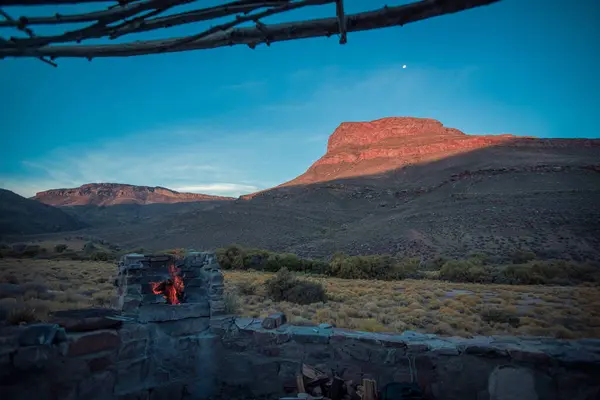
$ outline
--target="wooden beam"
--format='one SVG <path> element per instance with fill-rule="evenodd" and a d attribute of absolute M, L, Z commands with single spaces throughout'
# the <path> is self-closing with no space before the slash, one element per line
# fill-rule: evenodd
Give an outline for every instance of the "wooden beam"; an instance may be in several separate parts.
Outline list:
<path fill-rule="evenodd" d="M 37 58 L 41 61 L 45 63 L 54 67 L 55 67 L 59 66 L 51 60 L 49 60 L 42 56 L 38 56 Z M 7 13 L 1 9 L 0 10 L 0 15 L 8 21 L 14 21 L 14 19 Z M 25 31 L 31 38 L 35 37 L 35 35 L 31 29 L 25 27 L 21 27 L 20 29 Z M 0 43 L 4 43 L 5 45 L 9 45 L 8 41 L 1 37 L 0 42 Z"/>
<path fill-rule="evenodd" d="M 88 3 L 96 3 L 103 2 L 105 3 L 111 0 L 0 0 L 0 6 L 26 6 L 49 5 L 71 4 Z M 121 3 L 128 3 L 134 0 L 124 1 Z M 118 0 L 114 0 L 115 2 Z"/>
<path fill-rule="evenodd" d="M 21 17 L 14 22 L 4 21 L 0 21 L 0 27 L 17 27 L 21 24 L 32 25 L 52 25 L 70 23 L 90 22 L 99 20 L 110 19 L 115 21 L 146 10 L 157 9 L 194 2 L 195 0 L 150 0 L 122 6 L 113 7 L 103 10 L 93 12 L 77 14 L 56 14 L 51 16 L 31 17 Z M 155 20 L 144 21 L 153 25 L 150 29 L 154 29 L 158 27 L 165 27 L 169 23 L 177 22 L 176 17 L 193 15 L 197 18 L 195 21 L 206 20 L 241 13 L 249 12 L 262 7 L 286 3 L 289 0 L 264 0 L 264 1 L 248 3 L 247 1 L 240 1 L 228 3 L 227 4 L 203 9 L 195 12 L 189 12 L 172 15 L 167 17 L 158 18 Z M 159 26 L 158 21 L 166 19 L 164 26 Z M 129 11 L 137 11 L 128 15 Z M 200 13 L 203 15 L 197 15 L 192 13 Z"/>
<path fill-rule="evenodd" d="M 47 46 L 30 49 L 26 55 L 20 47 L 0 47 L 0 57 L 20 57 L 39 56 L 62 57 L 80 57 L 84 58 L 130 56 L 168 52 L 205 49 L 235 45 L 255 45 L 260 43 L 284 41 L 315 37 L 330 36 L 339 32 L 339 22 L 337 18 L 326 18 L 270 25 L 264 25 L 259 29 L 255 27 L 237 28 L 214 33 L 210 35 L 174 48 L 168 47 L 186 38 L 162 39 L 110 45 Z M 355 32 L 402 25 L 438 16 L 459 12 L 464 10 L 494 3 L 501 0 L 436 0 L 423 0 L 397 7 L 385 7 L 379 10 L 346 15 L 347 32 Z"/>
<path fill-rule="evenodd" d="M 344 9 L 343 0 L 336 0 L 336 11 L 338 22 L 340 35 L 340 39 L 339 43 L 342 44 L 346 44 L 347 42 L 346 21 L 344 13 Z"/>

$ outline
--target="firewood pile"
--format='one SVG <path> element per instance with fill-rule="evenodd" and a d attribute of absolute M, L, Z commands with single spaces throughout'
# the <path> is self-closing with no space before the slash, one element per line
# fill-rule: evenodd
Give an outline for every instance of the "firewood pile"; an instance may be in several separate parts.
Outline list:
<path fill-rule="evenodd" d="M 362 382 L 354 382 L 351 380 L 345 380 L 342 378 L 343 372 L 339 374 L 333 371 L 329 375 L 307 364 L 302 364 L 302 372 L 296 376 L 296 384 L 298 394 L 294 397 L 283 397 L 278 400 L 292 400 L 296 399 L 319 400 L 378 400 L 378 395 L 377 384 L 375 380 L 369 379 L 363 379 Z"/>

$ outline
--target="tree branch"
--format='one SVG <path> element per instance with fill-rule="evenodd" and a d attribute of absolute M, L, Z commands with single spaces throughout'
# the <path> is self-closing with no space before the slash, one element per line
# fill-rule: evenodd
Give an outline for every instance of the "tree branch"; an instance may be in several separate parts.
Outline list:
<path fill-rule="evenodd" d="M 163 51 L 173 50 L 184 45 L 209 36 L 220 31 L 226 31 L 231 28 L 244 22 L 253 21 L 257 22 L 262 18 L 280 13 L 307 6 L 324 4 L 333 2 L 336 0 L 304 0 L 296 3 L 291 3 L 270 9 L 260 13 L 244 17 L 238 16 L 234 21 L 216 26 L 198 34 L 180 39 L 164 48 Z"/>
<path fill-rule="evenodd" d="M 47 59 L 46 58 L 42 56 L 38 56 L 37 58 L 41 61 L 54 67 L 57 67 L 58 65 L 52 61 Z M 14 19 L 7 13 L 1 9 L 0 10 L 0 15 L 6 19 L 4 20 L 10 21 L 14 21 Z M 21 27 L 20 29 L 25 31 L 30 37 L 35 37 L 35 36 L 34 32 L 30 29 L 25 27 Z M 5 38 L 0 38 L 0 43 L 8 43 L 8 42 Z"/>
<path fill-rule="evenodd" d="M 126 34 L 137 33 L 162 28 L 171 27 L 184 24 L 209 20 L 228 16 L 242 13 L 247 14 L 257 9 L 262 8 L 285 4 L 290 2 L 290 0 L 265 0 L 261 1 L 240 1 L 218 6 L 157 18 L 142 21 L 139 25 L 120 28 L 111 33 L 111 38 L 115 38 Z"/>
<path fill-rule="evenodd" d="M 262 43 L 268 43 L 314 37 L 330 36 L 339 32 L 339 23 L 337 17 L 311 20 L 253 27 L 238 28 L 214 33 L 202 38 L 174 48 L 168 47 L 186 38 L 142 41 L 132 43 L 109 45 L 64 46 L 47 46 L 30 50 L 25 54 L 21 48 L 0 48 L 0 57 L 48 56 L 53 57 L 105 57 L 130 56 L 168 52 L 205 49 L 242 44 L 253 46 Z M 379 10 L 346 15 L 347 32 L 354 32 L 402 25 L 442 15 L 454 13 L 468 9 L 498 2 L 499 0 L 423 0 L 410 4 L 393 7 L 385 7 Z"/>
<path fill-rule="evenodd" d="M 20 25 L 50 25 L 68 23 L 75 23 L 95 21 L 101 19 L 110 18 L 114 21 L 128 17 L 127 12 L 133 9 L 137 10 L 136 14 L 142 11 L 153 9 L 157 9 L 179 5 L 195 1 L 195 0 L 182 1 L 170 0 L 150 0 L 131 4 L 127 4 L 123 6 L 118 5 L 104 10 L 86 13 L 65 15 L 57 14 L 51 16 L 33 17 L 21 17 L 16 21 L 12 22 L 8 21 L 0 21 L 0 27 L 17 27 Z M 229 5 L 212 7 L 204 10 L 231 8 L 236 7 L 244 8 L 244 6 L 252 10 L 262 7 L 254 4 L 258 1 L 253 1 L 250 5 L 246 5 L 247 1 L 237 1 Z M 290 0 L 264 0 L 259 3 L 268 4 L 285 2 Z M 226 14 L 217 16 L 224 16 L 246 11 L 242 9 Z M 119 17 L 114 19 L 111 17 Z"/>
<path fill-rule="evenodd" d="M 91 3 L 106 2 L 110 0 L 0 0 L 0 6 L 25 6 L 48 5 L 70 4 L 87 3 Z M 121 3 L 127 3 L 131 1 L 124 1 Z M 118 0 L 114 0 L 120 3 L 122 2 Z"/>
<path fill-rule="evenodd" d="M 343 0 L 336 0 L 336 12 L 338 21 L 340 36 L 340 44 L 346 44 L 347 42 L 346 19 L 345 20 L 344 9 Z"/>

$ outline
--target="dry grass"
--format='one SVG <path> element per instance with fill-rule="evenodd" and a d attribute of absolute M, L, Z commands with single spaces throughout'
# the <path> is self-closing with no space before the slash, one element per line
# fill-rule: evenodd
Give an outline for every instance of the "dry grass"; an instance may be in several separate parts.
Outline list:
<path fill-rule="evenodd" d="M 396 331 L 413 330 L 444 335 L 470 336 L 475 335 L 529 335 L 565 338 L 600 337 L 600 288 L 580 286 L 535 286 L 464 284 L 425 280 L 385 281 L 306 277 L 305 279 L 320 281 L 326 288 L 329 301 L 325 303 L 302 305 L 285 302 L 275 303 L 266 296 L 264 283 L 272 274 L 253 271 L 225 271 L 226 291 L 237 293 L 241 300 L 241 315 L 253 317 L 262 317 L 277 311 L 283 311 L 294 324 L 330 322 L 339 327 L 368 331 Z M 249 286 L 253 287 L 253 293 L 246 290 Z"/>
<path fill-rule="evenodd" d="M 328 302 L 303 305 L 286 302 L 277 303 L 267 298 L 264 283 L 272 274 L 253 271 L 225 271 L 226 291 L 240 298 L 232 306 L 239 307 L 241 315 L 258 317 L 282 310 L 294 324 L 328 322 L 340 327 L 369 331 L 396 331 L 413 330 L 444 335 L 488 335 L 495 334 L 548 336 L 566 338 L 600 337 L 600 288 L 581 286 L 535 286 L 464 284 L 427 280 L 384 281 L 305 277 L 323 283 L 328 295 Z M 113 263 L 81 261 L 22 259 L 0 259 L 0 282 L 20 284 L 25 290 L 17 297 L 0 291 L 0 312 L 15 322 L 31 319 L 30 311 L 35 310 L 36 320 L 44 320 L 51 311 L 109 305 L 115 291 L 111 279 L 116 267 Z"/>
<path fill-rule="evenodd" d="M 0 285 L 0 315 L 11 322 L 17 323 L 21 320 L 30 322 L 32 312 L 35 316 L 35 320 L 41 321 L 45 320 L 50 312 L 59 310 L 90 307 L 95 306 L 109 306 L 116 291 L 110 279 L 116 268 L 114 263 L 83 261 L 53 260 L 23 259 L 0 259 L 0 283 L 9 283 L 18 284 L 22 290 L 21 294 L 16 295 L 7 288 Z"/>

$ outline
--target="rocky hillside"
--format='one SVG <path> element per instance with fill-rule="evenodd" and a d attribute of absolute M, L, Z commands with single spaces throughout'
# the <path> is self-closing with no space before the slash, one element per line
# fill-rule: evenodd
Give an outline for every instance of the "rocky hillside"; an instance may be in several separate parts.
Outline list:
<path fill-rule="evenodd" d="M 76 218 L 68 214 L 57 208 L 34 201 L 20 196 L 8 190 L 0 189 L 0 236 L 8 235 L 31 234 L 70 231 L 81 229 L 87 226 Z"/>
<path fill-rule="evenodd" d="M 72 207 L 65 210 L 91 225 L 90 234 L 130 248 L 141 246 L 158 250 L 175 247 L 209 249 L 234 243 L 313 257 L 329 256 L 338 251 L 354 254 L 390 253 L 405 256 L 431 257 L 435 255 L 462 257 L 471 252 L 485 252 L 500 257 L 508 257 L 517 250 L 531 250 L 543 258 L 600 259 L 600 140 L 574 139 L 540 139 L 511 136 L 474 136 L 449 128 L 434 120 L 413 118 L 389 118 L 371 122 L 343 123 L 331 136 L 326 154 L 299 177 L 278 187 L 231 201 L 143 205 L 128 204 L 109 207 Z"/>
<path fill-rule="evenodd" d="M 93 183 L 83 185 L 77 188 L 63 189 L 55 189 L 37 193 L 32 199 L 36 200 L 43 203 L 55 206 L 78 206 L 83 205 L 106 206 L 121 204 L 137 204 L 144 205 L 148 204 L 165 203 L 196 202 L 220 200 L 232 200 L 232 198 L 192 193 L 181 193 L 176 191 L 161 187 L 138 186 L 125 184 L 109 183 Z"/>
<path fill-rule="evenodd" d="M 600 146 L 600 141 L 581 139 L 541 139 L 506 134 L 502 135 L 468 135 L 457 129 L 445 127 L 437 120 L 423 118 L 398 117 L 381 119 L 369 122 L 346 122 L 341 124 L 329 138 L 326 154 L 309 168 L 304 174 L 280 186 L 303 185 L 343 178 L 371 175 L 389 171 L 402 167 L 440 160 L 453 156 L 491 147 L 523 147 L 540 150 L 569 147 L 582 148 Z"/>

